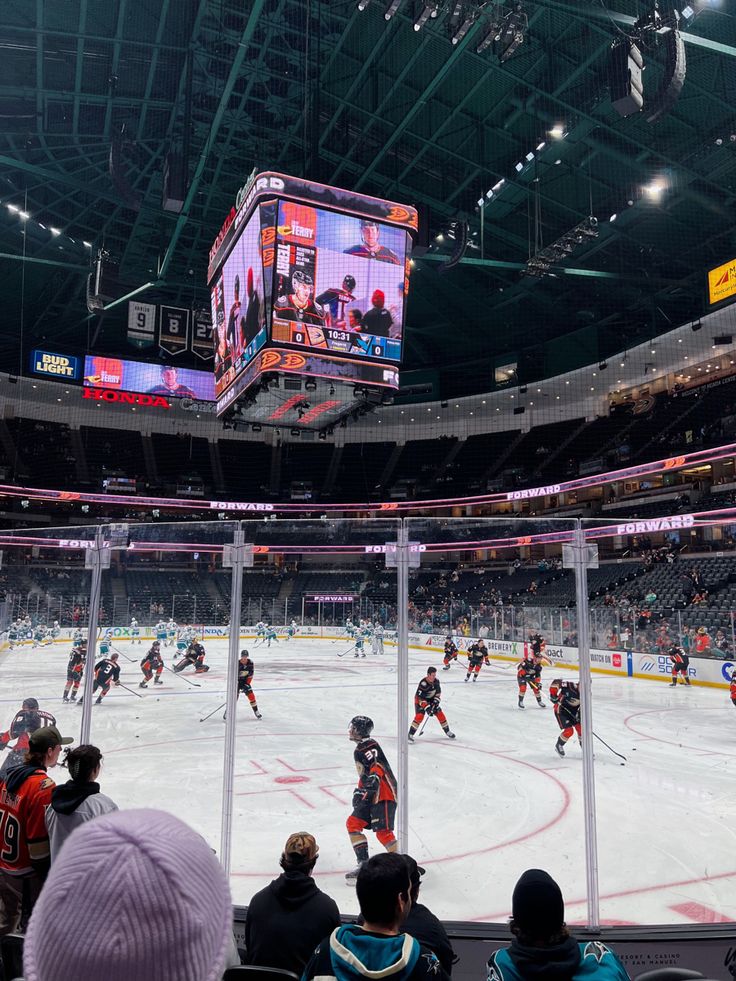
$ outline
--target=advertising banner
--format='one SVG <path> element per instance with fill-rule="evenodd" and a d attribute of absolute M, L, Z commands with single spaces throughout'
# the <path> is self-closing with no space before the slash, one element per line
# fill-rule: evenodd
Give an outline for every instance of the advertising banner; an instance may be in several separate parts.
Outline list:
<path fill-rule="evenodd" d="M 30 369 L 33 374 L 52 378 L 57 380 L 72 381 L 77 381 L 80 375 L 81 359 L 71 356 L 58 354 L 38 349 L 32 351 L 30 362 Z"/>
<path fill-rule="evenodd" d="M 708 271 L 708 298 L 710 306 L 736 297 L 736 258 Z"/>
<path fill-rule="evenodd" d="M 214 401 L 214 378 L 211 372 L 182 368 L 162 363 L 146 363 L 107 357 L 89 355 L 85 358 L 84 371 L 84 386 L 141 393 L 168 398 L 184 398 Z"/>
<path fill-rule="evenodd" d="M 189 341 L 189 322 L 191 310 L 167 306 L 161 306 L 160 314 L 159 346 L 166 352 L 175 356 L 187 350 Z"/>

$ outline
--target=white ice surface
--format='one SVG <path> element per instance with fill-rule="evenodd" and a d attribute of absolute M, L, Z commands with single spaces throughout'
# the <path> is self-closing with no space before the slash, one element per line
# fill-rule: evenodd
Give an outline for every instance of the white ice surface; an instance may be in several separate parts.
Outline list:
<path fill-rule="evenodd" d="M 580 748 L 571 740 L 565 760 L 553 752 L 558 730 L 551 707 L 541 710 L 528 690 L 524 712 L 518 709 L 514 666 L 495 663 L 482 669 L 478 683 L 465 684 L 462 664 L 440 672 L 444 708 L 457 739 L 448 741 L 434 718 L 410 750 L 410 851 L 426 869 L 423 899 L 444 919 L 503 921 L 508 915 L 513 884 L 526 867 L 545 867 L 560 881 L 566 899 L 568 923 L 587 921 Z M 594 676 L 594 726 L 597 733 L 628 760 L 625 766 L 600 743 L 596 744 L 596 801 L 602 922 L 683 923 L 736 920 L 736 766 L 732 752 L 736 713 L 724 690 L 669 688 L 664 683 Z M 254 687 L 264 719 L 257 721 L 244 697 L 238 703 L 232 886 L 234 902 L 242 903 L 278 873 L 278 859 L 287 835 L 301 829 L 314 833 L 321 849 L 315 878 L 346 913 L 356 910 L 354 890 L 343 878 L 355 861 L 344 826 L 356 777 L 346 727 L 353 714 L 369 714 L 375 722 L 374 734 L 396 766 L 396 655 L 391 647 L 384 656 L 337 657 L 349 643 L 298 639 L 266 648 L 246 640 L 256 665 Z M 209 675 L 184 675 L 201 688 L 165 671 L 165 685 L 134 695 L 116 688 L 94 712 L 92 741 L 105 753 L 101 787 L 123 807 L 150 806 L 167 808 L 195 827 L 219 851 L 224 725 L 221 710 L 204 723 L 198 720 L 224 701 L 226 641 L 206 642 Z M 56 716 L 61 731 L 78 737 L 81 709 L 61 702 L 69 647 L 57 644 L 40 652 L 23 649 L 0 654 L 0 727 L 6 728 L 23 698 L 31 695 Z M 117 646 L 135 662 L 123 661 L 122 682 L 137 690 L 140 657 L 147 648 L 122 641 Z M 439 654 L 410 652 L 411 691 L 431 662 L 442 668 Z M 554 669 L 544 669 L 545 692 Z M 67 774 L 57 769 L 52 775 L 61 783 Z M 371 852 L 381 847 L 368 833 Z"/>

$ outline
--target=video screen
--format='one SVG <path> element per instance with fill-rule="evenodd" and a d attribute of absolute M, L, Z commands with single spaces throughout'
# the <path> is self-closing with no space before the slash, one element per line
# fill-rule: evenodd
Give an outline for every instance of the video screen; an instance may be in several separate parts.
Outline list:
<path fill-rule="evenodd" d="M 192 398 L 209 401 L 215 401 L 215 387 L 212 372 L 179 367 L 168 363 L 145 363 L 108 357 L 86 355 L 85 359 L 83 384 L 87 387 L 102 388 L 162 396 L 168 398 Z"/>
<path fill-rule="evenodd" d="M 219 399 L 267 341 L 266 315 L 260 242 L 261 228 L 259 209 L 256 210 L 241 233 L 218 275 L 211 290 L 213 341 L 215 348 L 214 381 L 215 397 Z"/>
<path fill-rule="evenodd" d="M 281 199 L 278 207 L 271 335 L 273 344 L 286 344 L 365 358 L 400 362 L 401 356 L 406 290 L 405 269 L 408 235 L 404 230 L 370 219 L 361 219 Z"/>

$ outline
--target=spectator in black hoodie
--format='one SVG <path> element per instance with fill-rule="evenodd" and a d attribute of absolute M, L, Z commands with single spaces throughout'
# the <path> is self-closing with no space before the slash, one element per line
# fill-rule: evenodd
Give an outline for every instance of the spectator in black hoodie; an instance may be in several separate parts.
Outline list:
<path fill-rule="evenodd" d="M 436 954 L 444 971 L 450 976 L 452 972 L 452 966 L 456 958 L 452 945 L 444 927 L 438 918 L 424 905 L 418 902 L 421 880 L 426 871 L 411 857 L 406 854 L 404 857 L 409 868 L 411 887 L 411 908 L 403 926 L 404 932 L 413 936 L 424 946 Z"/>
<path fill-rule="evenodd" d="M 280 859 L 282 874 L 254 896 L 248 906 L 245 925 L 245 936 L 248 964 L 288 970 L 300 975 L 318 943 L 340 925 L 339 911 L 336 902 L 319 890 L 311 876 L 320 850 L 312 834 L 301 832 L 290 835 Z"/>
<path fill-rule="evenodd" d="M 46 825 L 49 836 L 52 862 L 57 858 L 60 848 L 72 832 L 80 825 L 96 817 L 118 810 L 117 804 L 101 792 L 97 781 L 102 763 L 102 754 L 96 746 L 82 745 L 68 752 L 65 763 L 71 779 L 62 785 L 58 785 L 52 791 L 50 804 L 46 810 Z"/>

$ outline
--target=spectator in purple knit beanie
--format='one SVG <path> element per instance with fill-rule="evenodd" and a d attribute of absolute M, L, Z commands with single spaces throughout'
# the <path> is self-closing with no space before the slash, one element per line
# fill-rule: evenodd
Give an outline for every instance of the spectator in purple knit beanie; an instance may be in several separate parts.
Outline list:
<path fill-rule="evenodd" d="M 23 962 L 25 981 L 220 981 L 232 948 L 232 909 L 228 881 L 217 859 L 203 838 L 174 816 L 158 810 L 144 809 L 113 812 L 85 823 L 71 834 L 52 867 L 30 921 L 24 945 Z"/>

